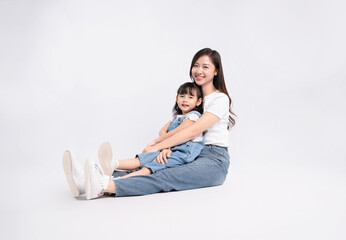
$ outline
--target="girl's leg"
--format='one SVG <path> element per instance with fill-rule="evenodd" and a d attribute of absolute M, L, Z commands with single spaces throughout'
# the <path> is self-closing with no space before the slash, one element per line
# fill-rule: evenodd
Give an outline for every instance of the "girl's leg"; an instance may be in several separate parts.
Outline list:
<path fill-rule="evenodd" d="M 145 167 L 141 168 L 140 170 L 133 172 L 119 178 L 126 178 L 134 176 L 147 175 L 151 174 L 152 172 L 149 168 Z"/>
<path fill-rule="evenodd" d="M 134 158 L 136 159 L 117 160 L 115 159 L 111 146 L 109 142 L 105 142 L 100 145 L 98 154 L 99 156 L 99 160 L 102 168 L 105 174 L 109 176 L 118 177 L 126 175 L 129 172 L 119 171 L 115 171 L 118 170 L 126 170 L 128 171 L 135 170 L 141 166 L 141 162 L 139 161 L 139 157 Z M 143 161 L 144 159 L 143 165 L 146 163 L 150 162 L 161 152 L 150 152 L 152 153 L 139 154 L 142 156 L 141 160 Z"/>
<path fill-rule="evenodd" d="M 139 158 L 137 157 L 138 158 L 131 159 L 119 160 L 119 164 L 117 168 L 119 170 L 133 170 L 139 168 L 141 165 Z"/>

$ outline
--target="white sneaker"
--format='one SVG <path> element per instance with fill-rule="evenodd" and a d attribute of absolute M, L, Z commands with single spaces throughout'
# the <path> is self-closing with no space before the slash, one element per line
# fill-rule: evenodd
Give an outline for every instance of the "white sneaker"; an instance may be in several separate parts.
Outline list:
<path fill-rule="evenodd" d="M 84 193 L 85 193 L 84 184 L 84 172 L 83 168 L 79 162 L 75 160 L 73 153 L 69 150 L 64 151 L 63 160 L 63 167 L 67 181 L 71 191 L 75 198 Z"/>
<path fill-rule="evenodd" d="M 116 168 L 119 166 L 119 161 L 114 158 L 111 146 L 109 142 L 105 142 L 100 145 L 98 153 L 100 163 L 103 170 L 106 175 L 111 176 Z"/>
<path fill-rule="evenodd" d="M 84 166 L 85 174 L 85 185 L 86 197 L 88 200 L 99 197 L 103 195 L 102 190 L 106 189 L 109 183 L 110 177 L 104 174 L 101 168 L 93 161 L 89 159 L 85 162 L 85 168 Z"/>

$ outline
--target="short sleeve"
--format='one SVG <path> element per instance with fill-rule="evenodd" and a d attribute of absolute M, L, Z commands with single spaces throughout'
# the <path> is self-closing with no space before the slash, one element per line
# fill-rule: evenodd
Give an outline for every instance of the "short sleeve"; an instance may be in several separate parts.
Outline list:
<path fill-rule="evenodd" d="M 206 107 L 205 105 L 205 112 L 209 112 L 215 115 L 220 118 L 224 117 L 224 116 L 229 114 L 229 100 L 226 94 L 219 94 L 211 101 L 209 103 Z"/>
<path fill-rule="evenodd" d="M 191 113 L 187 115 L 184 120 L 189 119 L 193 121 L 197 121 L 199 118 L 199 116 L 195 113 Z"/>

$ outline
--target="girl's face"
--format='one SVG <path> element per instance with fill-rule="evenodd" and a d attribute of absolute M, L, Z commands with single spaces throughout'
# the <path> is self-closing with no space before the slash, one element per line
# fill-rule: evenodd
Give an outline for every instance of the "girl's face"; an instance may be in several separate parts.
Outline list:
<path fill-rule="evenodd" d="M 207 55 L 204 55 L 199 58 L 194 64 L 191 70 L 192 76 L 196 84 L 200 86 L 204 86 L 206 85 L 213 84 L 213 79 L 216 74 L 217 76 L 217 71 L 215 67 L 215 66 Z"/>
<path fill-rule="evenodd" d="M 193 89 L 192 91 L 192 95 L 188 93 L 184 94 L 178 94 L 176 98 L 176 103 L 177 101 L 178 106 L 181 110 L 183 115 L 191 111 L 202 103 L 202 99 L 200 97 L 198 100 L 197 95 L 197 90 Z"/>

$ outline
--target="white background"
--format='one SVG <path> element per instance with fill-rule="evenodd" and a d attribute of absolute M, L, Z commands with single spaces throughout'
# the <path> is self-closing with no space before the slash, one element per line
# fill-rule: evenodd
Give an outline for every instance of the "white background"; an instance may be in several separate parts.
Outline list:
<path fill-rule="evenodd" d="M 346 46 L 346 2 L 321 0 L 268 1 L 96 1 L 84 0 L 48 1 L 0 0 L 0 154 L 1 160 L 0 239 L 97 239 L 102 238 L 139 239 L 345 239 L 346 205 L 346 130 Z M 236 125 L 230 133 L 231 168 L 225 184 L 219 187 L 138 197 L 110 198 L 88 201 L 74 199 L 70 193 L 62 170 L 61 159 L 65 149 L 72 149 L 80 161 L 90 158 L 97 160 L 97 148 L 102 141 L 111 141 L 118 159 L 132 157 L 157 135 L 160 128 L 170 118 L 177 87 L 189 79 L 189 68 L 193 55 L 204 46 L 215 49 L 221 53 L 227 86 L 233 101 L 233 109 L 238 116 Z"/>

